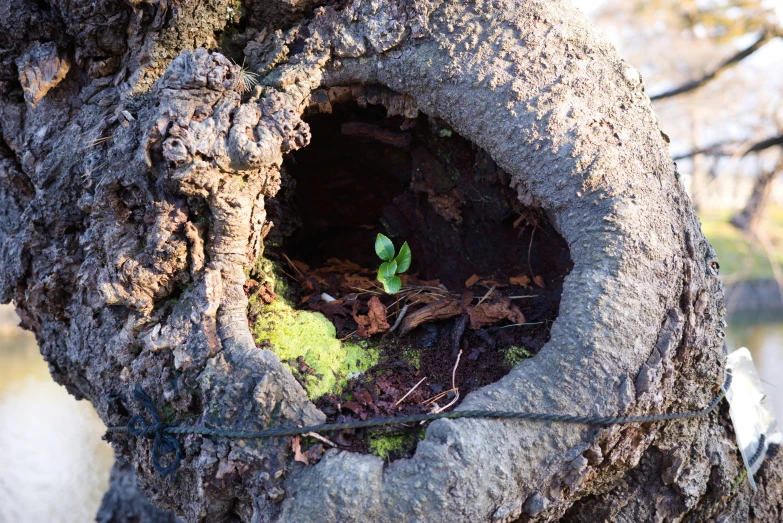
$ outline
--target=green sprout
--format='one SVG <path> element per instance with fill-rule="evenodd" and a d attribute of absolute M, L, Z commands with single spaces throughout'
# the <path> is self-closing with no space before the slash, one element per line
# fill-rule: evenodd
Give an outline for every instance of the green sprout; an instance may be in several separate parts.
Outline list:
<path fill-rule="evenodd" d="M 407 242 L 403 243 L 397 256 L 395 258 L 395 250 L 393 244 L 389 238 L 384 235 L 379 233 L 375 242 L 375 250 L 377 254 L 384 262 L 380 266 L 378 270 L 377 280 L 383 284 L 385 292 L 389 294 L 395 294 L 400 291 L 402 284 L 401 280 L 397 275 L 406 272 L 410 266 L 411 260 L 411 252 Z"/>

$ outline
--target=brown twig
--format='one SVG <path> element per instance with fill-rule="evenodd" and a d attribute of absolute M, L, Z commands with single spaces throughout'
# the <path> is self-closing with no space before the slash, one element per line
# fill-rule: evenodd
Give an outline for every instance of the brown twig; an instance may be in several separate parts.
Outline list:
<path fill-rule="evenodd" d="M 338 446 L 327 438 L 320 435 L 314 432 L 309 432 L 304 434 L 304 436 L 311 437 L 329 445 L 333 447 L 337 447 Z"/>
<path fill-rule="evenodd" d="M 537 224 L 533 224 L 533 231 L 532 229 L 528 250 L 528 264 L 531 276 L 531 278 L 535 280 L 535 275 L 532 269 L 531 260 L 531 255 L 533 239 L 537 228 Z"/>
<path fill-rule="evenodd" d="M 282 253 L 282 255 L 285 259 L 288 264 L 300 277 L 304 277 L 304 275 L 296 266 L 285 253 Z M 293 278 L 298 281 L 300 281 L 296 278 Z"/>
<path fill-rule="evenodd" d="M 460 344 L 465 328 L 468 318 L 468 314 L 463 314 L 457 322 L 453 335 L 452 342 L 452 356 L 456 356 L 460 348 Z"/>
<path fill-rule="evenodd" d="M 544 323 L 542 322 L 528 322 L 526 323 L 521 323 L 506 325 L 501 327 L 497 327 L 500 329 L 518 326 L 531 325 L 536 325 Z"/>
<path fill-rule="evenodd" d="M 449 408 L 455 404 L 460 398 L 459 391 L 455 384 L 456 378 L 456 373 L 459 363 L 462 352 L 460 349 L 452 374 L 452 390 L 455 390 L 455 396 L 453 400 L 443 407 L 439 407 L 433 410 L 434 413 L 438 413 L 443 411 Z"/>
<path fill-rule="evenodd" d="M 351 337 L 352 336 L 358 331 L 354 330 L 344 337 L 340 338 L 339 337 L 339 341 L 344 341 Z"/>
<path fill-rule="evenodd" d="M 390 328 L 389 332 L 392 333 L 398 328 L 404 318 L 410 304 L 406 304 L 399 313 L 395 322 L 391 328 Z"/>
<path fill-rule="evenodd" d="M 492 293 L 495 289 L 496 287 L 494 284 L 487 292 L 479 301 L 477 305 L 477 306 L 484 302 Z"/>
<path fill-rule="evenodd" d="M 452 392 L 456 390 L 454 389 L 448 389 L 424 401 L 422 404 L 426 406 L 429 405 L 445 396 L 450 392 Z"/>
<path fill-rule="evenodd" d="M 401 398 L 396 402 L 395 401 L 395 405 L 398 405 L 406 398 L 428 378 L 424 377 L 416 384 Z"/>

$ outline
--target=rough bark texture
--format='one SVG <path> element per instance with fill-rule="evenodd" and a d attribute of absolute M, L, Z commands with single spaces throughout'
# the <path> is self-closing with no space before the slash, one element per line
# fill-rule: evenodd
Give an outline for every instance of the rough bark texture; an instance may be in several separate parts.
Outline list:
<path fill-rule="evenodd" d="M 110 478 L 110 487 L 104 496 L 96 518 L 96 523 L 126 523 L 130 522 L 149 523 L 183 523 L 184 520 L 171 513 L 158 508 L 151 504 L 143 492 L 139 489 L 133 468 L 128 464 L 124 464 L 117 461 L 112 470 Z"/>
<path fill-rule="evenodd" d="M 279 190 L 282 153 L 308 145 L 308 129 L 299 117 L 308 104 L 327 105 L 331 87 L 381 84 L 482 147 L 509 174 L 521 200 L 545 209 L 569 245 L 574 268 L 565 281 L 560 314 L 545 349 L 501 380 L 467 397 L 460 407 L 615 415 L 703 407 L 723 380 L 723 298 L 714 253 L 703 236 L 661 134 L 639 76 L 567 2 L 361 0 L 316 9 L 317 1 L 253 2 L 235 33 L 228 31 L 239 5 L 228 2 L 27 2 L 7 0 L 0 7 L 0 122 L 3 141 L 0 147 L 0 301 L 14 300 L 25 326 L 35 332 L 55 379 L 76 396 L 90 400 L 107 425 L 124 424 L 135 407 L 130 390 L 141 384 L 173 423 L 249 430 L 318 422 L 324 418 L 273 352 L 256 348 L 248 328 L 245 273 L 261 255 L 266 218 L 263 202 Z M 174 479 L 162 479 L 152 469 L 150 440 L 112 437 L 116 452 L 132 466 L 150 501 L 191 521 L 536 521 L 573 519 L 579 507 L 608 521 L 677 521 L 725 492 L 741 466 L 728 422 L 714 414 L 708 418 L 672 423 L 607 428 L 485 420 L 432 422 L 414 457 L 385 466 L 380 458 L 331 450 L 310 468 L 293 461 L 288 440 L 242 441 L 187 435 L 182 465 Z M 782 508 L 779 456 L 763 467 L 764 487 L 753 497 L 745 485 L 727 510 L 733 520 L 775 521 Z M 239 47 L 262 80 L 250 96 L 240 96 L 240 67 L 201 46 L 228 51 Z"/>

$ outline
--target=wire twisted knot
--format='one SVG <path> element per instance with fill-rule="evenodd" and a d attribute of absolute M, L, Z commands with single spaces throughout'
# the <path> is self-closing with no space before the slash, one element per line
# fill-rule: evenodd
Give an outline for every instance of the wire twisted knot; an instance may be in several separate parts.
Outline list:
<path fill-rule="evenodd" d="M 134 395 L 139 403 L 146 409 L 153 422 L 149 425 L 140 414 L 136 414 L 131 417 L 127 426 L 128 432 L 137 437 L 153 437 L 152 458 L 152 464 L 154 468 L 161 476 L 165 476 L 175 471 L 180 465 L 182 450 L 180 445 L 176 438 L 167 432 L 168 424 L 163 421 L 151 399 L 140 386 L 136 385 Z M 168 465 L 163 465 L 161 460 L 162 456 L 173 454 Z"/>

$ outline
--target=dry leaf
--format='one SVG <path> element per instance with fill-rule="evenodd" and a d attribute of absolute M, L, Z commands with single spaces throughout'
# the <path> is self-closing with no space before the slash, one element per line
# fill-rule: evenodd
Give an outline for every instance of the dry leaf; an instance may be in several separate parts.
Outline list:
<path fill-rule="evenodd" d="M 543 278 L 539 275 L 534 277 L 534 281 L 539 287 L 543 288 L 545 287 Z"/>
<path fill-rule="evenodd" d="M 373 296 L 368 303 L 369 311 L 367 315 L 354 315 L 354 318 L 358 325 L 357 331 L 358 335 L 368 339 L 371 335 L 387 331 L 390 327 L 386 319 L 386 307 L 382 304 L 377 296 Z"/>
<path fill-rule="evenodd" d="M 324 272 L 358 272 L 363 270 L 361 266 L 349 260 L 342 260 L 335 258 L 329 258 L 326 262 L 325 266 L 321 270 Z"/>
<path fill-rule="evenodd" d="M 373 403 L 372 397 L 368 391 L 364 390 L 360 390 L 354 393 L 355 399 L 365 405 L 372 405 Z"/>
<path fill-rule="evenodd" d="M 362 405 L 355 401 L 348 401 L 342 404 L 342 408 L 347 409 L 351 411 L 355 414 L 360 415 L 364 413 L 365 409 Z"/>
<path fill-rule="evenodd" d="M 523 215 L 521 215 L 514 221 L 513 226 L 515 228 L 516 228 L 525 220 L 525 216 Z"/>
<path fill-rule="evenodd" d="M 465 291 L 462 295 L 460 299 L 460 302 L 463 307 L 465 307 L 469 306 L 472 302 L 474 298 L 474 296 L 473 292 L 469 291 Z"/>
<path fill-rule="evenodd" d="M 469 288 L 476 284 L 480 279 L 479 275 L 473 274 L 472 276 L 468 278 L 465 282 L 465 288 Z"/>
<path fill-rule="evenodd" d="M 468 307 L 468 311 L 471 329 L 476 330 L 499 322 L 503 320 L 509 320 L 515 323 L 525 323 L 525 318 L 523 314 L 516 305 L 512 305 L 509 299 L 505 298 L 501 300 L 491 303 L 486 302 L 473 307 Z"/>
<path fill-rule="evenodd" d="M 292 441 L 292 448 L 294 452 L 294 460 L 303 463 L 306 465 L 310 465 L 308 458 L 301 450 L 301 446 L 300 439 L 299 435 L 295 435 Z"/>
<path fill-rule="evenodd" d="M 358 275 L 352 274 L 346 274 L 343 278 L 347 287 L 357 289 L 368 290 L 376 288 L 376 284 L 366 277 Z"/>
<path fill-rule="evenodd" d="M 528 276 L 524 274 L 520 274 L 520 275 L 508 278 L 511 285 L 527 287 L 530 285 L 531 281 Z"/>

